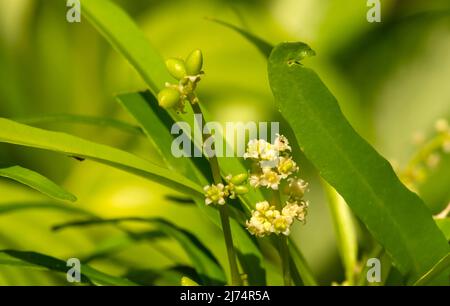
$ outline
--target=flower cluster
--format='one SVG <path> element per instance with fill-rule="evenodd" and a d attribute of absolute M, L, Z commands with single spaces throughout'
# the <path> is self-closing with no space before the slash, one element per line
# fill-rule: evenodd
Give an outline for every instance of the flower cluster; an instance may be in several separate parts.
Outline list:
<path fill-rule="evenodd" d="M 303 201 L 299 202 L 300 204 L 296 202 L 289 202 L 282 208 L 281 212 L 274 207 L 276 206 L 272 206 L 266 201 L 256 203 L 256 210 L 253 211 L 250 220 L 247 221 L 247 228 L 251 234 L 260 237 L 273 233 L 277 234 L 290 235 L 290 228 L 294 220 L 295 219 L 304 222 L 306 213 L 307 202 Z"/>
<path fill-rule="evenodd" d="M 272 144 L 262 139 L 258 139 L 250 140 L 248 144 L 246 153 L 244 155 L 244 159 L 250 159 L 254 161 L 253 170 L 250 176 L 250 184 L 254 187 L 266 187 L 274 190 L 278 190 L 281 180 L 287 178 L 292 174 L 298 171 L 298 167 L 289 154 L 291 148 L 287 139 L 281 135 L 277 135 L 273 145 Z"/>
<path fill-rule="evenodd" d="M 264 187 L 276 191 L 281 190 L 280 186 L 284 185 L 283 192 L 287 198 L 282 206 L 277 208 L 266 201 L 257 203 L 256 209 L 252 211 L 252 216 L 247 222 L 247 228 L 251 234 L 261 237 L 273 233 L 278 234 L 289 235 L 291 225 L 295 219 L 305 222 L 308 204 L 303 198 L 308 186 L 306 182 L 296 176 L 300 169 L 292 158 L 290 154 L 292 150 L 286 137 L 278 134 L 273 144 L 261 139 L 256 139 L 249 141 L 244 158 L 252 160 L 253 164 L 249 180 L 250 185 L 256 188 Z"/>
<path fill-rule="evenodd" d="M 248 177 L 246 173 L 242 173 L 234 176 L 230 175 L 226 176 L 226 185 L 221 183 L 214 185 L 215 184 L 204 186 L 205 203 L 206 205 L 215 204 L 220 205 L 224 205 L 227 198 L 234 199 L 239 195 L 247 193 L 248 189 L 245 185 Z"/>
<path fill-rule="evenodd" d="M 166 87 L 159 92 L 158 97 L 158 102 L 161 107 L 168 109 L 172 108 L 179 112 L 185 113 L 185 106 L 186 102 L 193 103 L 191 104 L 198 103 L 198 99 L 195 93 L 196 86 L 199 81 L 203 71 L 201 71 L 203 63 L 203 57 L 200 50 L 193 50 L 185 60 L 177 58 L 171 58 L 166 61 L 166 66 L 169 72 L 174 78 L 178 80 L 178 84 L 165 83 Z"/>

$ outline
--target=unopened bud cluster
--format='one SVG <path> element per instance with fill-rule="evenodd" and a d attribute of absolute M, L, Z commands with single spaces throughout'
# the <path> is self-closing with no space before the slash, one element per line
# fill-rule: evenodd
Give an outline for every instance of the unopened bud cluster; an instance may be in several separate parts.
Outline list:
<path fill-rule="evenodd" d="M 261 237 L 268 235 L 272 233 L 278 234 L 289 235 L 291 226 L 296 219 L 304 223 L 306 215 L 308 204 L 303 198 L 309 184 L 297 177 L 299 168 L 293 160 L 291 156 L 291 148 L 286 137 L 278 134 L 273 144 L 261 139 L 250 140 L 243 158 L 252 160 L 252 169 L 250 173 L 250 185 L 256 188 L 262 187 L 274 190 L 282 189 L 285 199 L 284 204 L 279 208 L 269 204 L 267 201 L 257 203 L 250 219 L 246 222 L 247 228 L 251 234 Z M 284 185 L 284 189 L 279 187 Z"/>
<path fill-rule="evenodd" d="M 198 50 L 194 50 L 189 54 L 185 60 L 177 58 L 171 58 L 166 61 L 166 66 L 169 72 L 174 78 L 178 80 L 178 84 L 166 83 L 166 87 L 159 92 L 158 97 L 158 102 L 160 106 L 166 109 L 174 109 L 178 112 L 185 112 L 184 108 L 187 101 L 188 102 L 193 104 L 199 102 L 195 92 L 196 87 L 201 78 L 200 78 L 203 73 L 202 69 L 203 61 L 202 51 Z"/>

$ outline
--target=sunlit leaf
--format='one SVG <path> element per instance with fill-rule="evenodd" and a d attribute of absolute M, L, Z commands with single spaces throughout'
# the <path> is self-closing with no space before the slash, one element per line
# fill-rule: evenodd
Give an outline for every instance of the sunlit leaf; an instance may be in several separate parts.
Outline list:
<path fill-rule="evenodd" d="M 47 178 L 40 174 L 36 172 L 29 169 L 24 168 L 20 166 L 13 166 L 5 168 L 0 168 L 0 176 L 9 178 L 16 181 L 28 186 L 50 197 L 61 200 L 65 200 L 74 202 L 78 199 L 75 196 Z"/>
<path fill-rule="evenodd" d="M 139 73 L 155 94 L 164 84 L 164 82 L 172 79 L 166 69 L 164 62 L 159 54 L 150 44 L 143 33 L 137 26 L 133 20 L 119 7 L 111 1 L 107 0 L 90 0 L 83 3 L 82 13 L 97 29 L 109 42 L 116 50 L 122 54 Z"/>
<path fill-rule="evenodd" d="M 81 138 L 60 132 L 49 131 L 25 125 L 6 119 L 0 117 L 0 142 L 10 143 L 25 146 L 48 150 L 82 158 L 86 158 L 118 168 L 144 177 L 162 184 L 173 188 L 178 191 L 187 193 L 194 196 L 201 196 L 203 192 L 200 186 L 185 178 L 165 168 L 161 167 L 146 160 L 124 151 L 104 145 L 85 140 Z"/>

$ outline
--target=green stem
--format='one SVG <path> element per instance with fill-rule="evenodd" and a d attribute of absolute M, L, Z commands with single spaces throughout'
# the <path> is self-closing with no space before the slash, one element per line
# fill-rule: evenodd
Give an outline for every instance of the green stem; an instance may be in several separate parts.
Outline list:
<path fill-rule="evenodd" d="M 288 240 L 286 236 L 282 235 L 281 235 L 277 238 L 279 238 L 279 251 L 281 259 L 282 264 L 283 278 L 285 287 L 286 286 L 291 286 L 292 282 L 290 270 L 290 264 L 289 255 Z M 281 212 L 282 208 L 281 200 L 279 191 L 274 191 L 273 194 L 272 202 L 275 207 Z"/>
<path fill-rule="evenodd" d="M 219 207 L 219 211 L 224 238 L 226 246 L 227 253 L 231 276 L 231 284 L 235 286 L 242 286 L 242 280 L 240 275 L 236 258 L 236 254 L 233 242 L 228 209 L 226 204 Z M 216 185 L 223 182 L 222 181 L 219 164 L 216 156 L 208 158 L 212 173 L 214 182 Z M 201 115 L 202 122 L 205 122 L 203 114 L 200 107 L 198 103 L 194 103 L 196 104 L 191 104 L 193 109 L 194 113 Z M 206 141 L 204 140 L 208 138 L 212 135 L 204 135 L 202 132 L 202 144 Z"/>

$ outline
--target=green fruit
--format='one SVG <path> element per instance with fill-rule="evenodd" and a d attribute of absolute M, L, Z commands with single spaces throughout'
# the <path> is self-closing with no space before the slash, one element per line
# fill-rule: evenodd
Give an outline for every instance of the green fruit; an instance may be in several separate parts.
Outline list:
<path fill-rule="evenodd" d="M 235 185 L 239 185 L 246 181 L 248 176 L 246 173 L 243 173 L 236 175 L 231 178 L 230 182 L 234 184 Z"/>
<path fill-rule="evenodd" d="M 160 106 L 166 109 L 172 108 L 178 104 L 180 100 L 180 94 L 176 89 L 172 88 L 165 88 L 159 92 L 158 97 L 158 102 Z"/>
<path fill-rule="evenodd" d="M 245 194 L 249 192 L 249 189 L 245 186 L 241 185 L 243 186 L 235 186 L 235 190 L 236 194 L 241 195 L 241 194 Z"/>
<path fill-rule="evenodd" d="M 192 51 L 186 59 L 185 64 L 186 62 L 186 71 L 188 75 L 198 75 L 200 72 L 202 68 L 203 62 L 203 58 L 201 50 L 197 49 L 197 50 Z"/>
<path fill-rule="evenodd" d="M 169 72 L 172 76 L 178 80 L 182 79 L 187 75 L 186 71 L 186 67 L 184 61 L 180 59 L 175 58 L 171 58 L 171 59 L 166 60 L 166 66 Z"/>

